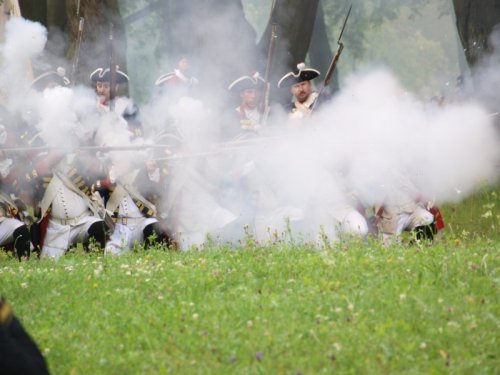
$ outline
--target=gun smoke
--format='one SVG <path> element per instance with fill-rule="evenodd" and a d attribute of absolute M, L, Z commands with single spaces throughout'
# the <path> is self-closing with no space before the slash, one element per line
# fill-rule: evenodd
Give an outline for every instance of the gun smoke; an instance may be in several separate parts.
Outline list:
<path fill-rule="evenodd" d="M 311 117 L 300 123 L 289 120 L 276 106 L 271 108 L 272 114 L 260 137 L 235 144 L 222 144 L 217 140 L 223 129 L 224 110 L 214 104 L 213 92 L 209 89 L 175 98 L 168 92 L 157 94 L 151 103 L 141 108 L 141 118 L 146 134 L 143 144 L 170 144 L 169 153 L 118 151 L 108 154 L 117 173 L 123 173 L 152 158 L 166 163 L 170 179 L 164 190 L 165 211 L 175 204 L 182 208 L 176 215 L 184 236 L 183 248 L 204 243 L 207 233 L 222 241 L 242 239 L 248 229 L 260 242 L 272 239 L 274 232 L 283 233 L 289 227 L 303 238 L 315 240 L 321 227 L 331 239 L 335 238 L 336 214 L 352 204 L 353 197 L 367 207 L 387 202 L 395 191 L 411 186 L 425 199 L 439 204 L 460 201 L 484 185 L 498 183 L 500 154 L 498 129 L 494 127 L 498 117 L 491 114 L 500 110 L 500 106 L 492 88 L 493 82 L 500 82 L 498 55 L 493 55 L 479 71 L 474 92 L 441 106 L 421 100 L 404 88 L 390 71 L 380 68 L 355 73 L 349 77 L 339 93 Z M 95 95 L 90 88 L 83 87 L 46 89 L 42 94 L 30 89 L 25 66 L 19 62 L 34 59 L 42 52 L 47 33 L 41 25 L 21 19 L 11 19 L 7 25 L 6 41 L 1 47 L 0 91 L 8 110 L 34 122 L 46 145 L 76 147 L 97 135 L 98 145 L 123 146 L 132 144 L 116 117 L 97 115 L 95 108 Z"/>

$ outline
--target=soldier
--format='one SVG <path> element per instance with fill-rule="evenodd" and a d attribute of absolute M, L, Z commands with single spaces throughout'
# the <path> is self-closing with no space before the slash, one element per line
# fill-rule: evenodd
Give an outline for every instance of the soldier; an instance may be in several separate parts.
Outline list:
<path fill-rule="evenodd" d="M 190 66 L 189 61 L 187 57 L 183 56 L 179 61 L 177 65 L 177 68 L 170 72 L 161 75 L 155 82 L 155 86 L 159 88 L 161 94 L 168 93 L 169 95 L 175 93 L 175 95 L 179 97 L 188 92 L 190 88 L 198 84 L 198 79 L 190 75 Z"/>
<path fill-rule="evenodd" d="M 8 246 L 12 246 L 19 260 L 29 258 L 31 250 L 31 238 L 29 228 L 22 220 L 21 212 L 17 202 L 14 201 L 11 196 L 3 192 L 5 186 L 3 178 L 1 182 L 2 191 L 0 191 L 0 246 L 4 247 Z"/>
<path fill-rule="evenodd" d="M 243 76 L 235 80 L 229 85 L 228 90 L 233 93 L 238 94 L 240 98 L 240 104 L 234 110 L 240 124 L 239 129 L 245 131 L 257 132 L 261 127 L 260 123 L 262 116 L 262 112 L 260 106 L 261 102 L 261 98 L 265 85 L 265 81 L 260 77 L 259 73 L 256 73 L 251 76 Z"/>
<path fill-rule="evenodd" d="M 36 187 L 39 200 L 39 215 L 44 234 L 42 244 L 41 257 L 59 258 L 72 246 L 78 243 L 83 243 L 87 251 L 93 239 L 99 247 L 104 248 L 106 235 L 103 221 L 100 216 L 102 211 L 91 192 L 91 181 L 95 181 L 98 177 L 92 177 L 100 168 L 98 160 L 88 154 L 80 153 L 73 153 L 65 155 L 56 151 L 49 151 L 38 156 L 38 160 L 34 160 L 34 168 L 30 176 L 32 182 Z"/>
<path fill-rule="evenodd" d="M 416 239 L 427 239 L 432 240 L 434 229 L 432 228 L 436 219 L 440 222 L 437 224 L 441 229 L 443 224 L 440 215 L 436 216 L 429 210 L 421 199 L 416 187 L 407 178 L 401 177 L 396 180 L 395 186 L 391 188 L 384 203 L 375 209 L 375 224 L 378 230 L 382 235 L 382 240 L 384 244 L 388 244 L 394 239 L 398 240 L 403 231 L 414 231 Z"/>
<path fill-rule="evenodd" d="M 90 78 L 95 86 L 95 90 L 98 96 L 97 106 L 100 111 L 107 114 L 111 111 L 120 117 L 126 125 L 131 136 L 131 140 L 142 140 L 143 134 L 142 124 L 139 117 L 139 109 L 132 99 L 124 96 L 114 96 L 119 89 L 119 85 L 128 83 L 129 79 L 128 75 L 121 71 L 117 67 L 115 79 L 116 79 L 115 86 L 111 88 L 111 73 L 109 68 L 99 68 L 91 73 Z"/>
<path fill-rule="evenodd" d="M 111 107 L 111 101 L 113 100 L 114 107 L 113 111 L 126 119 L 130 119 L 138 115 L 138 109 L 134 102 L 130 98 L 122 96 L 112 97 L 112 94 L 118 93 L 119 85 L 129 83 L 129 76 L 119 69 L 116 69 L 116 79 L 115 86 L 111 88 L 111 73 L 109 68 L 98 68 L 90 74 L 90 79 L 93 83 L 98 97 L 98 108 L 105 112 L 109 112 Z"/>
<path fill-rule="evenodd" d="M 0 297 L 0 367 L 2 374 L 25 374 L 42 375 L 49 374 L 48 368 L 44 358 L 36 344 L 13 313 L 11 306 L 5 301 L 3 297 Z"/>
<path fill-rule="evenodd" d="M 161 240 L 164 235 L 157 225 L 158 221 L 156 217 L 157 211 L 156 207 L 151 201 L 157 198 L 160 193 L 162 179 L 159 170 L 153 165 L 148 165 L 148 168 L 135 168 L 131 165 L 123 166 L 118 166 L 122 172 L 117 172 L 117 168 L 111 168 L 108 177 L 100 182 L 100 186 L 109 190 L 109 198 L 106 204 L 106 208 L 109 212 L 113 212 L 116 223 L 115 228 L 105 246 L 105 254 L 120 255 L 127 251 L 131 250 L 135 243 L 151 245 L 151 238 L 155 236 L 157 241 Z M 151 198 L 154 194 L 157 197 Z"/>
<path fill-rule="evenodd" d="M 70 83 L 69 77 L 68 79 L 65 74 L 65 68 L 59 67 L 55 70 L 48 71 L 40 75 L 32 81 L 31 86 L 34 89 L 41 92 L 47 88 L 51 88 L 59 86 L 64 87 L 69 87 Z"/>
<path fill-rule="evenodd" d="M 12 247 L 19 259 L 28 258 L 30 255 L 31 249 L 30 232 L 28 226 L 24 221 L 24 217 L 27 213 L 22 211 L 26 207 L 15 194 L 19 194 L 19 174 L 22 168 L 16 167 L 17 160 L 13 155 L 9 155 L 0 150 L 0 246 L 5 247 Z M 9 127 L 13 119 L 3 107 L 0 107 L 0 145 L 5 146 L 13 143 L 8 139 L 12 137 L 13 132 L 9 131 Z"/>
<path fill-rule="evenodd" d="M 0 184 L 0 246 L 9 248 L 11 246 L 20 260 L 29 257 L 31 250 L 31 238 L 29 229 L 27 224 L 23 221 L 25 212 L 22 211 L 21 201 L 17 198 L 13 198 L 10 192 L 12 185 L 16 181 L 12 181 L 15 171 L 11 170 L 12 166 L 12 160 L 8 158 L 4 158 L 0 163 L 0 171 L 1 175 Z"/>
<path fill-rule="evenodd" d="M 283 76 L 278 83 L 278 88 L 289 88 L 291 93 L 295 99 L 285 108 L 289 114 L 290 118 L 302 118 L 310 115 L 313 108 L 319 103 L 315 103 L 318 98 L 318 93 L 313 90 L 311 81 L 319 76 L 320 72 L 314 69 L 307 68 L 303 62 L 297 65 L 298 72 L 290 72 Z"/>

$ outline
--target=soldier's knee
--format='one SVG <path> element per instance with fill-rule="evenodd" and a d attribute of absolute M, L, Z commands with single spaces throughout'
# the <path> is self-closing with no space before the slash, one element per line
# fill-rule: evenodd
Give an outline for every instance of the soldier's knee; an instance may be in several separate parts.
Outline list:
<path fill-rule="evenodd" d="M 13 233 L 14 243 L 14 247 L 16 251 L 18 258 L 20 259 L 24 257 L 28 258 L 30 256 L 31 246 L 30 230 L 28 229 L 27 225 L 23 224 L 23 225 L 15 229 Z"/>
<path fill-rule="evenodd" d="M 358 211 L 353 211 L 346 216 L 343 221 L 341 227 L 343 234 L 346 234 L 363 238 L 366 237 L 369 231 L 368 225 L 366 220 Z"/>
<path fill-rule="evenodd" d="M 104 223 L 101 221 L 99 221 L 94 223 L 89 227 L 88 232 L 89 238 L 93 238 L 96 242 L 101 248 L 102 249 L 104 249 L 106 241 L 106 233 Z"/>

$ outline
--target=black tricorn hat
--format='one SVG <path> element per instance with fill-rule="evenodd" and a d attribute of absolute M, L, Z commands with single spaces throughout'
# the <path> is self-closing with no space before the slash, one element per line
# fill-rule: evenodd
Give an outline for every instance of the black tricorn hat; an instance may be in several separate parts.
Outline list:
<path fill-rule="evenodd" d="M 290 72 L 283 76 L 278 83 L 278 88 L 285 87 L 290 87 L 298 83 L 305 81 L 309 81 L 319 76 L 320 72 L 317 70 L 306 67 L 304 63 L 299 63 L 297 66 L 298 72 Z"/>
<path fill-rule="evenodd" d="M 243 76 L 237 79 L 231 83 L 228 87 L 228 91 L 238 92 L 238 93 L 248 89 L 263 90 L 265 85 L 265 82 L 263 78 L 262 79 L 257 71 L 256 73 L 251 76 Z"/>
<path fill-rule="evenodd" d="M 49 71 L 44 73 L 40 75 L 32 81 L 31 86 L 34 90 L 42 91 L 48 87 L 55 86 L 59 86 L 66 87 L 70 85 L 70 81 L 65 75 L 65 68 L 59 67 L 54 71 Z"/>
<path fill-rule="evenodd" d="M 175 69 L 174 71 L 163 74 L 157 78 L 155 82 L 155 86 L 161 87 L 167 84 L 177 85 L 182 86 L 180 85 L 194 86 L 198 84 L 198 80 L 194 77 L 188 77 L 179 70 Z"/>
<path fill-rule="evenodd" d="M 90 74 L 90 78 L 92 82 L 111 82 L 111 73 L 109 68 L 98 68 Z M 129 81 L 129 77 L 124 72 L 120 71 L 117 66 L 116 73 L 116 83 L 118 84 L 125 83 Z"/>

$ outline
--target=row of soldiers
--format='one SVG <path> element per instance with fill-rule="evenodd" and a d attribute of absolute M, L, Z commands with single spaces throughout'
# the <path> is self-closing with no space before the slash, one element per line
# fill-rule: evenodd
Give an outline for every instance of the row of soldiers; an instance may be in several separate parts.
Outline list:
<path fill-rule="evenodd" d="M 368 207 L 358 199 L 352 198 L 353 192 L 337 191 L 335 182 L 331 184 L 331 195 L 338 195 L 337 202 L 343 202 L 331 210 L 338 224 L 336 231 L 345 235 L 365 237 L 370 233 L 381 233 L 385 243 L 388 243 L 405 231 L 414 231 L 417 238 L 426 238 L 431 240 L 445 225 L 440 211 L 433 201 L 424 198 L 408 178 L 399 177 L 396 184 L 390 193 L 391 198 L 373 207 Z M 269 86 L 258 72 L 235 79 L 228 87 L 228 91 L 239 97 L 240 101 L 233 111 L 233 117 L 226 121 L 227 125 L 224 129 L 225 139 L 247 139 L 251 137 L 265 137 L 268 133 L 265 128 L 270 109 L 264 101 Z M 318 70 L 306 67 L 305 63 L 300 63 L 295 70 L 287 73 L 277 83 L 278 89 L 289 90 L 292 98 L 283 108 L 290 123 L 299 124 L 311 123 L 310 118 L 312 114 L 328 104 L 332 97 L 328 90 L 314 91 L 313 81 L 321 75 Z M 168 89 L 182 87 L 183 94 L 198 83 L 197 79 L 189 75 L 189 63 L 184 57 L 174 71 L 162 76 L 155 83 Z M 318 222 L 318 227 L 324 223 Z"/>
<path fill-rule="evenodd" d="M 334 210 L 335 219 L 339 224 L 337 230 L 344 234 L 353 235 L 364 238 L 368 233 L 380 233 L 385 244 L 397 239 L 403 231 L 413 231 L 417 239 L 425 238 L 431 240 L 444 227 L 444 223 L 441 212 L 434 202 L 423 198 L 416 187 L 406 178 L 399 178 L 397 184 L 391 192 L 390 200 L 380 203 L 374 207 L 367 207 L 358 199 L 352 199 L 353 192 L 336 192 L 332 190 L 331 194 L 344 194 L 342 208 Z M 295 71 L 287 73 L 278 81 L 278 88 L 289 89 L 293 99 L 288 104 L 285 109 L 291 122 L 300 122 L 311 117 L 313 112 L 332 99 L 330 95 L 321 95 L 324 91 L 314 91 L 312 81 L 321 75 L 317 69 L 308 68 L 301 62 Z M 263 118 L 262 114 L 263 110 L 259 108 L 260 98 L 264 95 L 265 81 L 256 73 L 252 76 L 246 76 L 236 79 L 227 89 L 238 92 L 241 98 L 241 103 L 235 110 L 240 118 L 240 129 L 246 131 L 258 132 L 261 126 L 259 122 Z"/>
<path fill-rule="evenodd" d="M 105 149 L 106 143 L 102 135 L 107 129 L 102 129 L 79 141 L 78 151 L 69 154 L 65 151 L 35 146 L 37 137 L 29 136 L 30 132 L 3 111 L 3 135 L 0 139 L 4 146 L 11 145 L 29 146 L 30 152 L 18 154 L 6 148 L 2 153 L 1 169 L 2 213 L 0 220 L 0 246 L 12 246 L 19 258 L 28 257 L 32 249 L 37 249 L 42 257 L 59 257 L 76 244 L 82 243 L 87 250 L 94 244 L 111 254 L 121 254 L 139 243 L 148 246 L 154 241 L 164 241 L 172 247 L 178 246 L 179 234 L 189 232 L 188 224 L 182 227 L 176 217 L 175 201 L 163 214 L 166 187 L 169 183 L 169 168 L 152 160 L 128 161 L 117 174 L 111 161 L 95 150 Z M 334 214 L 340 233 L 364 237 L 378 229 L 386 238 L 397 236 L 406 230 L 417 230 L 418 236 L 430 238 L 443 224 L 439 210 L 431 204 L 417 198 L 417 194 L 402 194 L 402 190 L 394 193 L 401 195 L 397 205 L 380 203 L 372 216 L 368 217 L 366 208 L 354 199 L 336 209 Z M 141 122 L 137 120 L 138 108 L 128 97 L 112 97 L 111 92 L 116 92 L 117 87 L 111 87 L 111 80 L 117 85 L 128 83 L 129 77 L 118 69 L 113 76 L 108 68 L 99 68 L 90 74 L 98 98 L 96 112 L 101 116 L 113 116 L 114 125 L 107 132 L 126 130 L 128 145 L 141 144 L 143 130 Z M 236 78 L 227 89 L 240 97 L 240 103 L 234 110 L 234 122 L 230 122 L 229 134 L 260 137 L 267 109 L 261 105 L 266 84 L 259 73 Z M 286 108 L 289 118 L 297 122 L 312 115 L 312 111 L 329 98 L 319 98 L 311 82 L 321 73 L 300 63 L 295 71 L 289 72 L 278 82 L 278 87 L 289 89 L 293 99 Z M 188 75 L 188 60 L 182 59 L 175 70 L 159 77 L 155 84 L 164 90 L 186 93 L 197 84 L 197 79 Z M 67 87 L 70 83 L 62 71 L 44 73 L 33 82 L 32 88 L 42 91 L 58 86 Z M 222 226 L 234 221 L 228 212 Z M 246 186 L 246 193 L 252 195 L 251 187 Z M 332 191 L 331 195 L 344 194 Z M 246 223 L 235 221 L 239 226 Z"/>
<path fill-rule="evenodd" d="M 34 249 L 43 257 L 58 258 L 71 248 L 81 243 L 87 251 L 95 245 L 111 254 L 117 254 L 130 249 L 138 243 L 147 246 L 154 241 L 170 241 L 167 232 L 157 218 L 156 206 L 153 202 L 158 196 L 163 183 L 158 167 L 139 163 L 135 165 L 129 164 L 130 170 L 117 176 L 103 154 L 95 151 L 104 145 L 104 138 L 96 133 L 74 135 L 78 139 L 70 151 L 65 147 L 47 147 L 39 131 L 31 124 L 1 108 L 0 118 L 2 134 L 0 141 L 3 146 L 1 153 L 1 185 L 0 246 L 13 249 L 20 259 L 28 257 Z M 141 137 L 140 126 L 133 121 L 127 122 L 127 116 L 134 117 L 137 108 L 130 99 L 119 97 L 114 101 L 115 111 L 110 112 L 110 70 L 98 68 L 89 77 L 94 84 L 97 96 L 94 116 L 106 118 L 109 129 L 99 129 L 99 133 L 109 132 L 122 133 L 127 137 L 127 144 L 132 145 L 134 140 Z M 31 86 L 40 95 L 59 88 L 68 90 L 69 81 L 62 70 L 46 72 L 35 79 Z M 116 80 L 118 84 L 128 81 L 128 75 L 118 70 Z M 135 181 L 149 181 L 139 184 L 147 190 L 139 191 Z"/>

